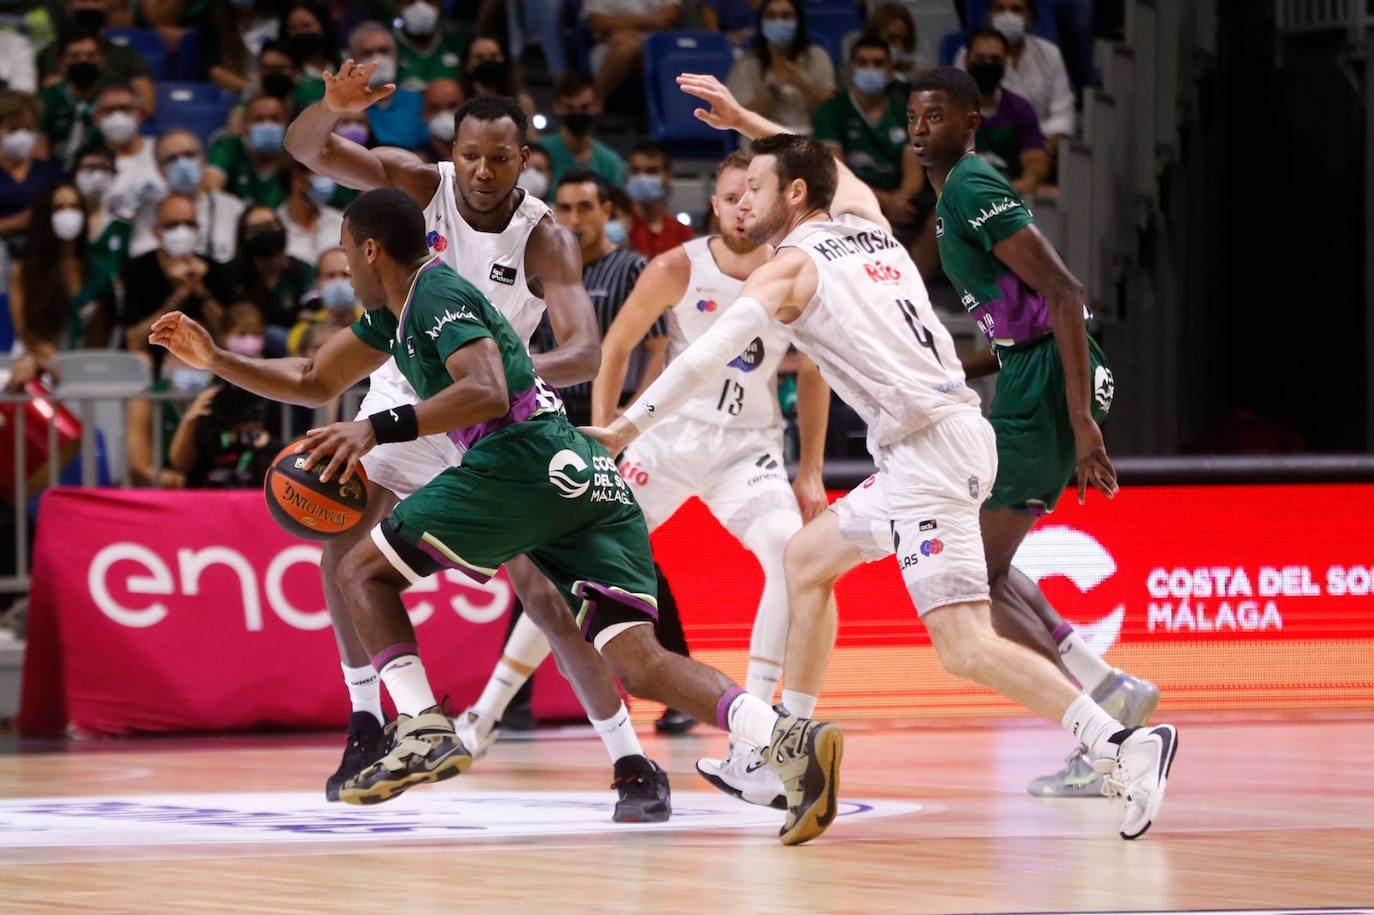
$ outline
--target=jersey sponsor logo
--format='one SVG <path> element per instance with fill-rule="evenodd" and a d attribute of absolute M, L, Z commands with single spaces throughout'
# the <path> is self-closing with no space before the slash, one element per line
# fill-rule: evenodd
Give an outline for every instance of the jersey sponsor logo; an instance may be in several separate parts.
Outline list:
<path fill-rule="evenodd" d="M 517 269 L 512 266 L 497 264 L 493 264 L 489 276 L 490 281 L 513 286 L 516 281 Z"/>
<path fill-rule="evenodd" d="M 563 498 L 574 499 L 584 495 L 591 485 L 591 481 L 577 481 L 566 472 L 570 469 L 578 473 L 588 471 L 588 465 L 577 453 L 565 448 L 556 453 L 550 461 L 548 468 L 549 481 L 560 493 Z"/>
<path fill-rule="evenodd" d="M 777 458 L 766 452 L 755 461 L 755 466 L 764 472 L 751 478 L 747 482 L 747 487 L 752 487 L 763 481 L 781 479 L 781 475 L 778 471 L 780 464 Z"/>
<path fill-rule="evenodd" d="M 618 466 L 619 472 L 624 480 L 641 487 L 646 486 L 652 478 L 648 468 L 636 461 L 627 461 Z"/>
<path fill-rule="evenodd" d="M 935 519 L 928 519 L 920 522 L 918 528 L 920 532 L 929 532 L 937 529 L 937 523 Z"/>
<path fill-rule="evenodd" d="M 437 253 L 441 253 L 447 249 L 448 245 L 448 239 L 437 231 L 431 230 L 426 237 L 426 242 L 429 247 Z"/>
<path fill-rule="evenodd" d="M 937 217 L 935 227 L 936 225 L 936 235 L 937 239 L 943 237 L 944 233 L 944 222 L 943 217 Z"/>
<path fill-rule="evenodd" d="M 876 283 L 887 284 L 898 284 L 901 279 L 901 272 L 889 265 L 876 262 L 864 263 L 864 269 L 870 280 Z"/>
<path fill-rule="evenodd" d="M 922 555 L 928 557 L 940 554 L 945 547 L 940 539 L 924 540 L 920 546 L 920 551 Z"/>
<path fill-rule="evenodd" d="M 718 303 L 713 300 L 702 299 L 697 302 L 695 307 L 701 312 L 710 313 L 716 311 L 718 307 Z"/>
<path fill-rule="evenodd" d="M 443 327 L 452 322 L 460 320 L 477 321 L 477 317 L 465 304 L 456 312 L 447 309 L 437 320 L 433 327 L 424 331 L 431 340 L 438 340 Z"/>
<path fill-rule="evenodd" d="M 1002 201 L 993 203 L 990 209 L 981 207 L 979 216 L 969 219 L 968 222 L 973 229 L 979 230 L 991 219 L 1005 212 L 1023 207 L 1022 201 L 1009 197 L 1004 197 Z"/>
<path fill-rule="evenodd" d="M 747 373 L 754 371 L 763 361 L 765 357 L 765 346 L 761 338 L 756 337 L 749 345 L 741 355 L 732 360 L 728 365 Z"/>
<path fill-rule="evenodd" d="M 971 498 L 977 499 L 979 497 L 980 489 L 980 479 L 976 476 L 970 476 L 967 481 L 968 490 Z"/>
<path fill-rule="evenodd" d="M 871 255 L 881 250 L 900 248 L 900 244 L 889 234 L 876 230 L 862 230 L 852 235 L 845 235 L 823 239 L 812 247 L 829 262 L 857 254 L 866 254 Z"/>
<path fill-rule="evenodd" d="M 415 357 L 415 352 L 414 337 L 407 337 L 405 343 L 407 355 L 411 357 Z"/>
<path fill-rule="evenodd" d="M 1114 397 L 1114 377 L 1110 369 L 1099 365 L 1095 370 L 1094 391 L 1094 398 L 1099 408 L 1104 412 L 1109 411 Z"/>

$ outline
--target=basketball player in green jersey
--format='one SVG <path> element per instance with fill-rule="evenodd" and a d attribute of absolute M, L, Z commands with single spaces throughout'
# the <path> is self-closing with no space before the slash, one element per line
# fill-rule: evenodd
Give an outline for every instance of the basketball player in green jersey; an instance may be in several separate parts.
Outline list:
<path fill-rule="evenodd" d="M 339 331 L 310 359 L 260 359 L 237 356 L 218 347 L 202 326 L 176 311 L 155 322 L 149 340 L 239 386 L 279 401 L 316 405 L 333 398 L 392 358 L 420 400 L 312 431 L 300 445 L 310 453 L 304 469 L 323 462 L 321 481 L 350 479 L 364 455 L 382 443 L 413 441 L 422 435 L 446 434 L 464 451 L 462 463 L 445 469 L 405 500 L 353 547 L 338 569 L 353 625 L 398 710 L 390 752 L 342 784 L 339 799 L 356 805 L 383 802 L 415 785 L 450 778 L 467 769 L 473 759 L 433 696 L 401 596 L 402 590 L 443 569 L 456 569 L 482 582 L 515 555 L 527 555 L 557 589 L 583 631 L 630 693 L 709 719 L 743 740 L 768 747 L 767 762 L 810 786 L 824 782 L 813 735 L 820 730 L 837 746 L 843 739 L 834 725 L 805 721 L 746 692 L 716 670 L 663 649 L 654 633 L 656 579 L 644 517 L 606 449 L 574 428 L 555 404 L 540 396 L 543 386 L 520 339 L 490 301 L 425 245 L 426 220 L 418 203 L 404 191 L 388 188 L 366 192 L 345 211 L 340 239 L 359 298 L 370 309 L 350 330 Z M 835 813 L 834 797 L 807 796 L 808 807 L 827 824 Z M 792 825 L 783 827 L 782 842 L 793 845 L 818 833 Z"/>
<path fill-rule="evenodd" d="M 1045 631 L 1057 645 L 1060 662 L 1096 702 L 1128 728 L 1145 724 L 1160 696 L 1156 686 L 1107 666 L 1048 602 L 1036 584 L 1010 562 L 1035 521 L 1052 511 L 1076 469 L 1080 505 L 1090 484 L 1110 498 L 1117 492 L 1116 473 L 1107 454 L 1099 426 L 1111 404 L 1115 384 L 1100 347 L 1086 333 L 1083 289 L 1036 226 L 1032 213 L 1002 175 L 974 154 L 974 136 L 980 122 L 979 89 L 964 70 L 942 66 L 919 78 L 912 86 L 908 111 L 908 136 L 938 195 L 936 231 L 942 266 L 971 315 L 991 342 L 991 348 L 964 359 L 965 375 L 972 379 L 1001 371 L 989 418 L 996 432 L 998 463 L 996 483 L 981 512 L 980 524 L 998 622 L 1018 629 L 1005 634 L 1053 657 Z M 1080 746 L 1060 772 L 1032 781 L 1029 792 L 1040 797 L 1103 796 L 1103 782 Z"/>

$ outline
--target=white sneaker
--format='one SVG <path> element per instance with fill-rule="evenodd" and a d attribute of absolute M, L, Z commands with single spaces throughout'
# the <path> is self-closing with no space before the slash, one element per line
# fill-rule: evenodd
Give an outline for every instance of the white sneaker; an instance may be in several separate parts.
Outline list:
<path fill-rule="evenodd" d="M 482 758 L 496 739 L 499 728 L 498 723 L 484 717 L 474 707 L 470 707 L 453 720 L 454 729 L 458 737 L 469 750 L 474 761 Z"/>
<path fill-rule="evenodd" d="M 1173 725 L 1165 724 L 1133 730 L 1122 742 L 1112 772 L 1106 779 L 1109 791 L 1124 795 L 1126 808 L 1120 834 L 1123 839 L 1137 839 L 1150 828 L 1162 805 L 1169 774 L 1178 746 L 1177 730 Z M 1100 760 L 1095 763 L 1099 765 L 1106 761 Z"/>
<path fill-rule="evenodd" d="M 763 748 L 741 742 L 732 745 L 726 758 L 718 760 L 708 758 L 697 760 L 696 767 L 701 776 L 721 791 L 751 803 L 784 811 L 788 806 L 780 775 L 764 760 Z"/>

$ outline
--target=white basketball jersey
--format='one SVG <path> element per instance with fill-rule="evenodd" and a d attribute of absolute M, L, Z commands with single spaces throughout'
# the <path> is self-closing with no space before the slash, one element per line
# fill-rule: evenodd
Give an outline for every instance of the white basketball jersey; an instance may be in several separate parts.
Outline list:
<path fill-rule="evenodd" d="M 933 311 L 924 284 L 905 247 L 876 224 L 851 214 L 832 222 L 806 222 L 789 234 L 777 247 L 803 250 L 817 266 L 817 292 L 796 320 L 783 326 L 796 346 L 815 362 L 828 383 L 868 424 L 868 449 L 876 458 L 878 449 L 895 443 L 950 414 L 977 409 L 979 398 L 967 385 L 951 337 Z"/>
<path fill-rule="evenodd" d="M 439 183 L 432 198 L 425 208 L 426 240 L 430 250 L 482 292 L 508 321 L 527 348 L 531 337 L 541 321 L 545 307 L 543 300 L 529 291 L 524 264 L 525 248 L 531 232 L 550 211 L 549 206 L 527 192 L 502 232 L 484 232 L 472 228 L 459 212 L 456 195 L 456 177 L 453 162 L 438 162 Z M 419 400 L 392 359 L 371 375 L 371 384 L 389 386 L 407 392 L 412 403 Z"/>
<path fill-rule="evenodd" d="M 777 368 L 789 345 L 787 336 L 775 322 L 725 369 L 719 381 L 708 386 L 681 408 L 679 414 L 716 425 L 746 428 L 766 428 L 778 425 L 781 420 L 776 385 Z M 719 267 L 710 249 L 710 237 L 689 240 L 682 245 L 690 259 L 691 271 L 687 287 L 681 300 L 666 313 L 669 335 L 667 356 L 669 363 L 713 325 L 737 298 L 744 281 L 727 276 Z"/>

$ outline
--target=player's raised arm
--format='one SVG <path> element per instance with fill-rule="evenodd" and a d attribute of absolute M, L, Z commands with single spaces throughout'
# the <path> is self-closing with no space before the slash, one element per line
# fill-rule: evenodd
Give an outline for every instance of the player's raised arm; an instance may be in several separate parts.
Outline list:
<path fill-rule="evenodd" d="M 684 248 L 677 247 L 654 258 L 644 269 L 624 304 L 607 331 L 601 348 L 601 367 L 593 384 L 591 398 L 591 413 L 593 426 L 607 426 L 614 418 L 632 353 L 660 317 L 680 299 L 690 276 L 691 262 Z"/>
<path fill-rule="evenodd" d="M 556 343 L 556 348 L 531 356 L 536 372 L 550 384 L 560 387 L 589 381 L 596 376 L 601 360 L 600 328 L 590 299 L 583 285 L 581 256 L 575 236 L 551 218 L 545 218 L 532 231 L 526 249 L 525 262 L 527 274 L 540 279 L 545 306 Z"/>
<path fill-rule="evenodd" d="M 422 203 L 428 202 L 438 185 L 437 168 L 423 162 L 413 153 L 399 148 L 383 147 L 371 150 L 332 132 L 341 115 L 348 112 L 362 111 L 375 102 L 390 96 L 397 89 L 393 83 L 372 89 L 368 82 L 377 64 L 359 64 L 350 59 L 334 74 L 322 73 L 326 88 L 325 97 L 302 111 L 291 124 L 285 136 L 285 149 L 296 159 L 316 173 L 359 191 L 386 186 L 398 187 Z"/>
<path fill-rule="evenodd" d="M 365 344 L 349 328 L 338 331 L 310 358 L 295 357 L 270 359 L 241 356 L 219 347 L 204 327 L 178 310 L 162 316 L 152 326 L 148 342 L 164 347 L 192 367 L 206 369 L 226 381 L 264 397 L 281 402 L 313 407 L 326 403 L 369 375 L 385 362 L 389 355 Z"/>
<path fill-rule="evenodd" d="M 804 519 L 808 522 L 825 510 L 828 503 L 823 481 L 824 450 L 830 407 L 830 389 L 813 362 L 807 357 L 799 353 L 800 365 L 797 381 L 797 406 L 800 441 L 798 470 L 792 486 Z"/>
<path fill-rule="evenodd" d="M 750 140 L 789 132 L 784 128 L 740 104 L 727 87 L 712 75 L 683 73 L 677 79 L 678 86 L 685 92 L 707 102 L 710 107 L 705 109 L 699 108 L 693 112 L 696 117 L 716 129 L 733 130 Z M 837 158 L 838 183 L 830 209 L 832 218 L 847 214 L 856 215 L 890 231 L 890 226 L 873 191 L 850 170 L 845 163 Z"/>
<path fill-rule="evenodd" d="M 786 249 L 756 270 L 745 283 L 733 305 L 704 333 L 670 364 L 645 393 L 608 427 L 592 427 L 583 431 L 602 443 L 614 456 L 636 437 L 673 413 L 705 386 L 714 381 L 727 364 L 738 356 L 773 320 L 790 321 L 798 315 L 815 294 L 818 279 L 814 264 L 806 254 L 794 249 Z"/>

